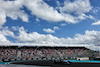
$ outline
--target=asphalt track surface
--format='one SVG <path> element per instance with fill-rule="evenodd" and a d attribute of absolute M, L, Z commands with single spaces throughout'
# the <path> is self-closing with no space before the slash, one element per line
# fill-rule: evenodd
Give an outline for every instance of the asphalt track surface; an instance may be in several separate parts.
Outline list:
<path fill-rule="evenodd" d="M 35 61 L 37 60 L 33 61 L 29 61 L 17 62 L 11 63 L 12 64 L 16 64 L 20 65 L 18 64 L 25 65 L 33 65 L 40 66 L 44 66 L 57 67 L 100 67 L 100 64 L 96 64 L 95 62 L 95 64 L 85 63 L 71 63 L 70 65 L 64 64 L 55 64 L 53 61 L 43 60 L 40 61 L 40 60 Z"/>

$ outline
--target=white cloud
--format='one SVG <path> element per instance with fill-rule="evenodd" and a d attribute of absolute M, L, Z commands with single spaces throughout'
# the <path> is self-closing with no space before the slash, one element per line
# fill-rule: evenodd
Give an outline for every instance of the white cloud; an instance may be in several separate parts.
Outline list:
<path fill-rule="evenodd" d="M 65 0 L 64 5 L 63 7 L 60 7 L 60 13 L 53 7 L 48 5 L 47 3 L 42 0 L 33 0 L 35 1 L 31 0 L 24 0 L 23 5 L 24 3 L 24 7 L 25 5 L 32 13 L 34 15 L 38 18 L 39 18 L 49 21 L 55 22 L 64 21 L 70 23 L 75 23 L 80 22 L 77 20 L 81 19 L 77 17 L 70 14 L 68 13 L 74 13 L 78 14 L 79 17 L 81 14 L 84 14 L 88 12 L 92 9 L 92 7 L 89 0 L 76 0 L 73 2 L 66 2 Z M 59 3 L 60 4 L 58 0 L 57 3 Z M 66 10 L 67 12 L 67 13 L 65 12 Z M 71 5 L 73 6 L 70 6 Z"/>
<path fill-rule="evenodd" d="M 55 30 L 49 29 L 51 28 L 45 29 L 44 27 L 43 31 L 49 33 L 55 33 Z"/>
<path fill-rule="evenodd" d="M 96 19 L 91 15 L 87 16 L 86 14 L 80 14 L 82 15 L 78 16 L 78 19 L 83 20 L 85 20 L 87 18 L 92 19 Z"/>
<path fill-rule="evenodd" d="M 84 14 L 88 12 L 92 9 L 92 7 L 89 0 L 76 0 L 72 2 L 64 1 L 64 6 L 60 7 L 60 4 L 58 0 L 57 2 L 60 8 L 60 13 L 53 7 L 47 4 L 45 1 L 41 0 L 23 0 L 7 1 L 1 0 L 0 3 L 1 3 L 0 6 L 0 16 L 1 14 L 0 19 L 0 26 L 1 26 L 8 20 L 5 18 L 9 17 L 13 19 L 14 20 L 18 20 L 16 19 L 21 18 L 23 21 L 28 22 L 28 18 L 29 20 L 28 16 L 24 11 L 23 9 L 22 11 L 23 6 L 24 6 L 29 10 L 31 11 L 31 14 L 36 16 L 36 18 L 40 18 L 45 20 L 48 21 L 57 22 L 64 21 L 68 23 L 78 23 L 79 21 L 79 19 L 83 20 L 84 19 L 88 18 L 89 17 L 81 18 L 79 18 L 82 14 Z M 73 13 L 78 15 L 78 17 L 77 16 L 73 16 L 72 14 L 69 13 Z M 91 17 L 90 20 L 92 17 L 91 15 Z"/>
<path fill-rule="evenodd" d="M 88 15 L 90 16 L 86 16 L 88 17 L 86 18 L 95 19 L 92 15 Z"/>
<path fill-rule="evenodd" d="M 56 1 L 57 6 L 56 9 L 60 9 L 59 8 L 61 5 L 62 4 L 58 1 Z"/>
<path fill-rule="evenodd" d="M 15 37 L 19 42 L 29 43 L 40 44 L 62 44 L 63 47 L 63 44 L 80 44 L 78 45 L 84 44 L 91 45 L 89 44 L 99 45 L 100 47 L 100 36 L 99 38 L 100 34 L 100 31 L 87 31 L 89 30 L 85 31 L 85 34 L 84 35 L 78 34 L 75 35 L 74 38 L 66 37 L 68 38 L 59 38 L 50 34 L 44 35 L 46 34 L 40 34 L 36 32 L 28 33 L 25 31 L 23 27 L 22 26 L 19 30 L 19 36 Z"/>
<path fill-rule="evenodd" d="M 54 8 L 50 6 L 42 0 L 33 0 L 35 1 L 31 0 L 24 0 L 24 3 L 23 3 L 30 11 L 31 9 L 32 14 L 36 16 L 38 18 L 39 18 L 49 21 L 57 22 L 58 21 L 62 21 L 64 17 L 59 13 L 58 12 L 58 11 L 54 9 Z"/>
<path fill-rule="evenodd" d="M 23 28 L 25 27 L 19 27 L 19 35 L 17 36 L 13 36 L 13 37 L 14 38 L 18 41 L 15 41 L 19 43 L 13 43 L 9 41 L 6 37 L 7 36 L 8 36 L 12 37 L 12 36 L 13 35 L 9 35 L 13 33 L 10 33 L 10 30 L 7 31 L 8 28 L 6 27 L 5 29 L 4 27 L 2 31 L 0 31 L 0 45 L 4 45 L 2 46 L 7 45 L 5 46 L 9 45 L 13 45 L 24 46 L 22 45 L 26 46 L 24 45 L 29 46 L 34 46 L 32 45 L 37 46 L 88 46 L 86 47 L 96 50 L 98 49 L 96 49 L 99 45 L 100 47 L 100 36 L 99 38 L 100 34 L 100 31 L 96 31 L 92 30 L 94 31 L 88 31 L 90 30 L 85 31 L 85 34 L 84 35 L 78 34 L 77 34 L 72 38 L 69 37 L 65 38 L 59 38 L 50 34 L 44 35 L 46 34 L 40 34 L 36 32 L 28 33 L 26 32 L 28 31 Z"/>
<path fill-rule="evenodd" d="M 15 31 L 19 30 L 19 27 L 17 26 L 13 26 L 11 27 L 13 31 Z"/>
<path fill-rule="evenodd" d="M 0 11 L 0 29 L 2 26 L 6 21 L 6 14 L 4 12 Z"/>
<path fill-rule="evenodd" d="M 5 18 L 9 17 L 14 20 L 18 20 L 16 19 L 21 18 L 24 22 L 28 22 L 28 15 L 22 10 L 20 9 L 24 7 L 23 6 L 21 2 L 21 1 L 16 0 L 14 1 L 8 1 L 0 0 L 0 26 L 1 26 L 8 20 Z"/>
<path fill-rule="evenodd" d="M 3 46 L 8 44 L 9 43 L 11 42 L 8 40 L 7 39 L 5 36 L 0 33 L 0 46 L 2 46 L 3 44 Z"/>
<path fill-rule="evenodd" d="M 92 23 L 92 25 L 100 25 L 100 19 L 99 21 Z"/>
<path fill-rule="evenodd" d="M 7 39 L 5 36 L 11 36 L 12 37 L 12 35 L 9 35 L 9 34 L 8 30 L 6 33 L 2 31 L 3 32 L 2 34 L 0 30 L 0 45 L 11 45 L 9 44 L 14 45 L 21 45 L 19 46 L 24 45 L 30 46 L 31 44 L 31 46 L 35 44 L 37 44 L 39 46 L 43 46 L 41 45 L 48 46 L 71 46 L 78 45 L 76 46 L 90 45 L 92 47 L 91 45 L 100 46 L 100 36 L 99 38 L 100 34 L 100 31 L 96 31 L 92 30 L 94 31 L 88 31 L 90 30 L 85 31 L 85 34 L 83 34 L 85 35 L 77 34 L 72 38 L 69 37 L 65 38 L 59 38 L 50 34 L 44 35 L 46 34 L 40 34 L 36 32 L 28 33 L 27 32 L 24 28 L 25 27 L 20 27 L 19 30 L 19 35 L 17 36 L 13 36 L 13 39 L 14 38 L 18 41 L 15 41 L 19 43 L 12 43 L 8 40 Z M 21 42 L 23 43 L 20 43 Z"/>
<path fill-rule="evenodd" d="M 60 29 L 56 26 L 54 26 L 53 28 L 54 30 L 58 30 Z"/>
<path fill-rule="evenodd" d="M 27 42 L 40 43 L 40 44 L 45 42 L 49 41 L 47 42 L 53 42 L 51 41 L 57 37 L 54 37 L 50 34 L 46 35 L 37 33 L 38 32 L 27 33 L 22 26 L 19 30 L 19 36 L 18 36 L 15 38 L 19 40 L 17 41 L 23 42 Z M 23 40 L 23 38 L 24 38 L 24 39 Z M 46 40 L 47 40 L 48 41 L 46 41 Z"/>
<path fill-rule="evenodd" d="M 14 35 L 13 31 L 11 31 L 7 28 L 9 27 L 3 27 L 1 31 L 0 29 L 0 34 L 4 35 L 5 36 L 9 36 L 14 37 Z"/>
<path fill-rule="evenodd" d="M 67 24 L 66 23 L 62 23 L 61 26 L 66 26 Z"/>
<path fill-rule="evenodd" d="M 60 2 L 58 1 L 56 1 L 58 8 L 60 6 Z"/>
<path fill-rule="evenodd" d="M 85 13 L 91 12 L 89 11 L 92 10 L 93 7 L 91 5 L 89 0 L 75 0 L 72 2 L 69 0 L 65 0 L 64 5 L 65 6 L 59 7 L 61 14 L 63 14 L 68 20 L 69 18 L 70 23 L 74 23 L 74 24 L 79 22 L 80 20 L 84 20 L 88 18 L 89 19 L 93 19 L 95 18 L 91 15 L 86 15 Z M 75 15 L 72 15 L 73 14 Z M 67 16 L 66 17 L 66 15 L 67 15 Z M 65 18 L 65 20 L 66 20 L 66 19 Z"/>
<path fill-rule="evenodd" d="M 93 12 L 95 14 L 99 11 L 96 9 L 94 9 Z"/>
<path fill-rule="evenodd" d="M 40 21 L 37 17 L 36 20 L 38 23 Z"/>
<path fill-rule="evenodd" d="M 72 13 L 80 15 L 88 12 L 92 9 L 92 7 L 89 0 L 76 0 L 72 2 L 69 0 L 65 0 L 64 5 L 63 7 L 60 7 L 60 12 L 67 13 L 65 12 L 70 13 Z"/>
<path fill-rule="evenodd" d="M 91 11 L 95 14 L 98 13 L 100 11 L 100 7 L 96 7 Z"/>
<path fill-rule="evenodd" d="M 43 31 L 49 33 L 55 33 L 56 30 L 60 30 L 59 29 L 56 25 L 55 27 L 54 25 L 53 30 L 49 28 L 48 29 L 44 28 Z"/>
<path fill-rule="evenodd" d="M 2 46 L 6 45 L 4 46 L 10 45 L 11 42 L 8 40 L 6 36 L 14 37 L 14 33 L 7 28 L 9 27 L 2 27 L 2 29 L 0 31 L 0 46 L 4 45 Z"/>

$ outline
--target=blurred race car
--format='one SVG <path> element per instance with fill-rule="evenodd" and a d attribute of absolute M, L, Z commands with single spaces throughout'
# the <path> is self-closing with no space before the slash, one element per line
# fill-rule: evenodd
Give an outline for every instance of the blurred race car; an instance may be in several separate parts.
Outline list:
<path fill-rule="evenodd" d="M 70 63 L 70 61 L 68 60 L 64 61 L 66 60 L 54 60 L 54 63 L 57 64 L 65 64 L 69 65 Z"/>

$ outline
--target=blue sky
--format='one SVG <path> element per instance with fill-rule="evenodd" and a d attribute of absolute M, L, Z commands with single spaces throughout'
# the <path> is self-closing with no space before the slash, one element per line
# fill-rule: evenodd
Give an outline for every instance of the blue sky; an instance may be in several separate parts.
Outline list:
<path fill-rule="evenodd" d="M 80 44 L 90 44 L 99 45 L 100 37 L 99 38 L 100 32 L 100 1 L 98 0 L 0 0 L 0 36 L 1 46 L 2 44 L 15 43 L 24 43 L 43 44 Z"/>

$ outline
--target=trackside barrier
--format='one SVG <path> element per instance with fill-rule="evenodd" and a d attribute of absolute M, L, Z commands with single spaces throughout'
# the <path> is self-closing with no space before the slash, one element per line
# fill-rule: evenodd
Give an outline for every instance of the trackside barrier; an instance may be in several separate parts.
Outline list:
<path fill-rule="evenodd" d="M 41 60 L 41 58 L 38 58 L 38 60 Z"/>
<path fill-rule="evenodd" d="M 3 62 L 1 58 L 0 61 L 1 62 Z"/>
<path fill-rule="evenodd" d="M 28 58 L 28 60 L 31 60 L 31 58 Z"/>
<path fill-rule="evenodd" d="M 56 58 L 58 60 L 61 58 Z"/>
<path fill-rule="evenodd" d="M 17 61 L 22 59 L 19 58 L 16 59 Z"/>
<path fill-rule="evenodd" d="M 15 61 L 17 59 L 8 59 L 11 61 Z"/>
<path fill-rule="evenodd" d="M 67 57 L 64 58 L 67 59 Z"/>
<path fill-rule="evenodd" d="M 35 57 L 33 58 L 18 58 L 12 59 L 14 58 L 8 59 L 0 59 L 0 62 L 4 62 L 13 61 L 26 60 L 53 60 L 51 61 L 58 60 L 62 60 L 67 59 L 67 57 L 63 58 L 58 57 L 56 58 L 54 57 L 50 58 L 52 57 L 46 58 Z M 87 60 L 85 59 L 89 59 L 85 57 L 84 59 Z M 77 57 L 77 59 L 78 59 L 78 58 Z M 81 59 L 80 58 L 80 60 L 81 60 Z"/>
<path fill-rule="evenodd" d="M 51 60 L 51 58 L 46 58 L 49 60 Z"/>
<path fill-rule="evenodd" d="M 26 60 L 26 58 L 21 59 L 24 60 Z"/>
<path fill-rule="evenodd" d="M 65 58 L 60 58 L 63 60 Z"/>
<path fill-rule="evenodd" d="M 4 62 L 8 62 L 10 60 L 8 59 L 4 59 Z"/>
<path fill-rule="evenodd" d="M 36 60 L 36 58 L 33 58 L 33 60 Z"/>
<path fill-rule="evenodd" d="M 43 60 L 46 60 L 46 58 L 43 58 Z"/>
<path fill-rule="evenodd" d="M 52 58 L 52 60 L 55 60 L 55 58 Z"/>

